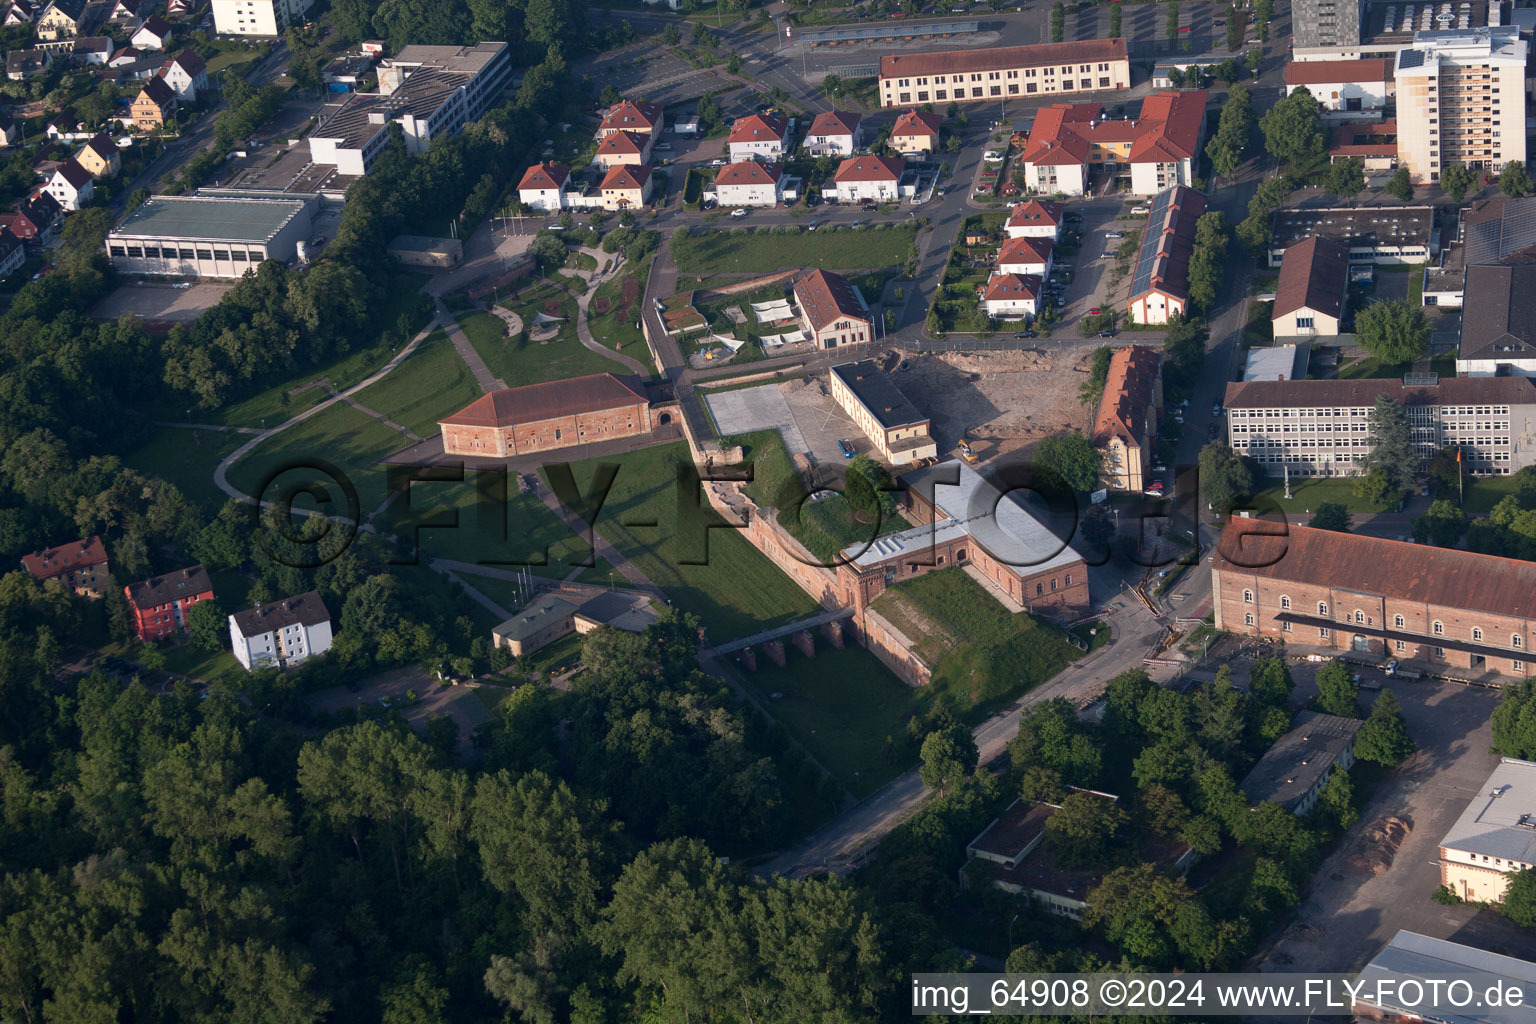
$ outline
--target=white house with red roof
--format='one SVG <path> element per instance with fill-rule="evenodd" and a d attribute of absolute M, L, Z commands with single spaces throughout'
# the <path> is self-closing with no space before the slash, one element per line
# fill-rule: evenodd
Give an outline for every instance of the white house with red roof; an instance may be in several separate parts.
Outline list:
<path fill-rule="evenodd" d="M 746 160 L 730 164 L 720 170 L 714 182 L 718 203 L 722 206 L 738 207 L 755 206 L 776 206 L 781 199 L 783 174 L 779 165 L 761 163 L 754 160 Z"/>
<path fill-rule="evenodd" d="M 655 135 L 621 130 L 609 134 L 600 141 L 592 165 L 605 172 L 615 166 L 624 165 L 642 166 L 650 162 Z"/>
<path fill-rule="evenodd" d="M 817 269 L 804 274 L 795 281 L 793 293 L 803 327 L 810 336 L 816 349 L 824 350 L 873 341 L 873 318 L 859 290 L 841 275 Z"/>
<path fill-rule="evenodd" d="M 756 159 L 777 163 L 785 155 L 788 138 L 787 120 L 781 117 L 763 114 L 754 114 L 735 120 L 728 138 L 729 159 L 733 162 Z"/>
<path fill-rule="evenodd" d="M 936 152 L 939 147 L 942 119 L 936 114 L 911 109 L 904 112 L 897 119 L 888 138 L 888 145 L 897 152 L 909 156 Z"/>
<path fill-rule="evenodd" d="M 1145 99 L 1136 117 L 1107 119 L 1097 103 L 1060 104 L 1040 109 L 1019 162 L 1025 173 L 1026 187 L 1036 192 L 1081 195 L 1087 191 L 1090 170 L 1099 170 L 1121 180 L 1128 177 L 1132 194 L 1148 196 L 1174 186 L 1192 184 L 1195 165 L 1203 139 L 1207 93 L 1201 91 L 1152 94 Z"/>
<path fill-rule="evenodd" d="M 893 201 L 900 197 L 900 183 L 905 167 L 903 159 L 874 155 L 862 155 L 843 160 L 834 174 L 835 199 L 840 202 Z"/>
<path fill-rule="evenodd" d="M 642 101 L 624 100 L 605 112 L 595 137 L 600 140 L 617 131 L 627 131 L 643 134 L 656 134 L 662 130 L 662 106 Z"/>
<path fill-rule="evenodd" d="M 1024 236 L 1005 240 L 1000 250 L 996 270 L 1002 274 L 1036 275 L 1043 277 L 1049 273 L 1053 263 L 1053 240 L 1034 236 Z"/>
<path fill-rule="evenodd" d="M 565 194 L 570 186 L 570 169 L 563 165 L 545 162 L 529 167 L 518 184 L 518 200 L 527 208 L 543 212 L 557 212 L 565 207 Z"/>
<path fill-rule="evenodd" d="M 649 166 L 617 165 L 607 171 L 600 185 L 601 204 L 604 209 L 612 211 L 633 210 L 642 206 L 649 200 L 652 186 L 652 170 Z"/>
<path fill-rule="evenodd" d="M 1027 200 L 1014 205 L 1004 226 L 1004 235 L 1009 238 L 1029 237 L 1058 239 L 1064 222 L 1064 212 L 1061 204 L 1049 201 Z"/>
<path fill-rule="evenodd" d="M 983 306 L 988 316 L 1000 319 L 1032 318 L 1037 312 L 1042 279 L 1038 276 L 1006 273 L 997 273 L 990 278 L 983 294 Z"/>
<path fill-rule="evenodd" d="M 860 147 L 862 138 L 860 114 L 833 110 L 820 113 L 814 118 L 801 146 L 801 153 L 811 157 L 830 156 L 848 157 L 853 155 Z"/>

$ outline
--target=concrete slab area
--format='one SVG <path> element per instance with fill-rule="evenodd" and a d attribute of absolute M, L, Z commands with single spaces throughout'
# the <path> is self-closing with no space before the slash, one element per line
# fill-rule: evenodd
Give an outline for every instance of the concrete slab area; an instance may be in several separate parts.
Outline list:
<path fill-rule="evenodd" d="M 722 437 L 768 429 L 777 429 L 781 434 L 791 455 L 810 451 L 790 408 L 777 384 L 767 384 L 759 387 L 749 388 L 706 396 L 706 401 Z"/>
<path fill-rule="evenodd" d="M 91 312 L 94 319 L 111 322 L 126 313 L 150 322 L 186 323 L 196 320 L 201 313 L 216 304 L 236 281 L 201 280 L 184 287 L 176 284 L 140 282 L 131 277 L 102 299 Z"/>

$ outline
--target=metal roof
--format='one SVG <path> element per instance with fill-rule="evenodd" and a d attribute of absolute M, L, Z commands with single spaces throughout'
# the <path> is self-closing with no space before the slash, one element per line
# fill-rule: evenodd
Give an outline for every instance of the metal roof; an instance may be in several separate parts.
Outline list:
<path fill-rule="evenodd" d="M 979 21 L 972 19 L 950 19 L 918 21 L 896 19 L 889 22 L 860 25 L 839 25 L 797 29 L 794 33 L 799 39 L 813 44 L 824 42 L 849 42 L 903 38 L 915 36 L 968 34 L 979 31 Z"/>
<path fill-rule="evenodd" d="M 1485 784 L 1472 796 L 1463 812 L 1440 843 L 1444 847 L 1527 865 L 1536 864 L 1536 763 L 1505 757 L 1489 776 Z"/>
<path fill-rule="evenodd" d="M 1240 788 L 1254 803 L 1273 802 L 1290 809 L 1301 800 L 1329 771 L 1342 754 L 1351 748 L 1363 721 L 1311 711 L 1302 711 L 1297 714 L 1292 729 L 1277 740 L 1258 762 L 1243 781 Z"/>
<path fill-rule="evenodd" d="M 148 237 L 219 241 L 263 242 L 271 239 L 306 208 L 304 200 L 253 199 L 249 200 L 218 197 L 153 196 L 126 217 L 120 226 L 112 233 L 112 237 Z"/>
<path fill-rule="evenodd" d="M 1456 976 L 1468 980 L 1476 992 L 1483 992 L 1496 982 L 1502 982 L 1506 989 L 1514 984 L 1525 991 L 1521 1006 L 1508 999 L 1503 1007 L 1482 1009 L 1471 1007 L 1459 1013 L 1447 1005 L 1438 1005 L 1430 1012 L 1420 1005 L 1409 1016 L 1451 1024 L 1480 1024 L 1485 1021 L 1497 1021 L 1501 1024 L 1528 1024 L 1536 1021 L 1536 965 L 1530 962 L 1401 929 L 1388 944 L 1361 970 L 1360 979 L 1375 988 L 1377 983 L 1391 979 L 1419 979 Z M 1384 1007 L 1391 1009 L 1407 1009 L 1403 1007 Z"/>

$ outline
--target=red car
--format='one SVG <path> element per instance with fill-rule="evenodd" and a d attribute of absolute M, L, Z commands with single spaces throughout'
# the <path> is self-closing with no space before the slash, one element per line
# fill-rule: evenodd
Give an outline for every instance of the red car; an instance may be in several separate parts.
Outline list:
<path fill-rule="evenodd" d="M 1089 310 L 1087 315 L 1094 316 L 1101 315 L 1102 310 L 1096 307 Z"/>

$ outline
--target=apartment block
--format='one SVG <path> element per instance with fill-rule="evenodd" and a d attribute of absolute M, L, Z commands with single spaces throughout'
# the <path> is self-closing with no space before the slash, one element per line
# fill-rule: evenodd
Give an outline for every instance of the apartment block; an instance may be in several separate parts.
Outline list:
<path fill-rule="evenodd" d="M 1120 91 L 1130 88 L 1131 76 L 1124 38 L 979 49 L 888 55 L 881 57 L 879 83 L 881 107 L 893 107 L 927 103 L 996 101 L 1017 97 Z"/>
<path fill-rule="evenodd" d="M 242 666 L 249 671 L 268 665 L 284 668 L 301 663 L 310 657 L 325 653 L 331 647 L 333 638 L 330 615 L 318 593 L 314 591 L 237 612 L 228 617 L 233 653 Z"/>
<path fill-rule="evenodd" d="M 1415 33 L 1413 46 L 1397 53 L 1394 74 L 1397 97 L 1399 163 L 1408 167 L 1415 183 L 1439 182 L 1442 170 L 1452 163 L 1497 174 L 1509 160 L 1526 160 L 1525 80 L 1528 45 L 1513 26 Z"/>
<path fill-rule="evenodd" d="M 268 37 L 281 36 L 289 25 L 302 24 L 313 0 L 213 0 L 212 7 L 216 32 L 221 35 Z"/>
<path fill-rule="evenodd" d="M 1292 11 L 1293 46 L 1297 48 L 1310 47 L 1348 47 L 1360 44 L 1365 0 L 1295 0 Z"/>

